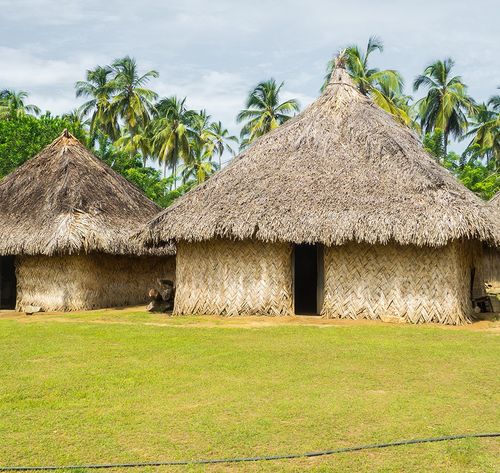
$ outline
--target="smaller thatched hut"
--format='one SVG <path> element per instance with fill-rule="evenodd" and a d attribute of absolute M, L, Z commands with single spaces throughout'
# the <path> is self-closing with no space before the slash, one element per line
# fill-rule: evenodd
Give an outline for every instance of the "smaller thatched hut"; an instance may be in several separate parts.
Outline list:
<path fill-rule="evenodd" d="M 484 276 L 487 292 L 491 294 L 495 294 L 500 296 L 500 249 L 487 245 L 486 244 L 483 251 L 484 263 Z M 500 190 L 489 202 L 489 209 L 493 217 L 496 221 L 500 222 Z"/>
<path fill-rule="evenodd" d="M 155 285 L 158 278 L 174 279 L 175 275 L 175 259 L 172 246 L 154 254 L 130 239 L 131 234 L 141 225 L 153 217 L 160 209 L 133 185 L 92 154 L 74 137 L 66 131 L 62 135 L 33 158 L 0 181 L 0 308 L 21 310 L 27 306 L 36 306 L 46 310 L 80 310 L 142 303 L 146 301 L 148 288 Z"/>
<path fill-rule="evenodd" d="M 481 270 L 482 242 L 499 245 L 500 233 L 486 210 L 487 205 L 460 183 L 425 152 L 417 136 L 362 94 L 339 62 L 323 95 L 299 115 L 261 138 L 210 179 L 185 195 L 151 221 L 139 236 L 146 245 L 158 246 L 173 241 L 177 244 L 177 287 L 174 314 L 267 315 L 318 314 L 328 318 L 375 319 L 460 324 L 470 320 L 474 300 L 484 292 Z"/>

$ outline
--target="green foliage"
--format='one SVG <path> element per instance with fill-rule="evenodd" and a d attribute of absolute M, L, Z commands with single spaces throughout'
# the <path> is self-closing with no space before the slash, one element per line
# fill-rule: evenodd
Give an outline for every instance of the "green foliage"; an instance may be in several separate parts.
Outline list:
<path fill-rule="evenodd" d="M 130 154 L 124 151 L 118 149 L 108 142 L 103 142 L 101 139 L 100 148 L 94 152 L 99 157 L 113 169 L 124 176 L 128 180 L 135 185 L 149 198 L 162 207 L 168 206 L 173 200 L 169 194 L 168 190 L 171 185 L 171 179 L 162 178 L 160 172 L 153 168 L 144 165 L 139 154 Z"/>
<path fill-rule="evenodd" d="M 424 149 L 435 158 L 440 164 L 444 158 L 444 150 L 443 133 L 441 129 L 437 128 L 431 133 L 427 133 L 424 135 L 423 142 Z"/>
<path fill-rule="evenodd" d="M 484 199 L 489 200 L 496 192 L 500 190 L 500 175 L 495 171 L 493 162 L 489 162 L 484 159 L 479 145 L 472 145 L 461 155 L 454 152 L 450 152 L 445 155 L 445 150 L 443 136 L 443 132 L 440 128 L 436 128 L 432 133 L 426 133 L 423 140 L 424 149 L 447 169 L 468 188 Z"/>
<path fill-rule="evenodd" d="M 176 199 L 184 194 L 196 186 L 197 182 L 195 181 L 190 181 L 181 185 L 175 189 L 167 192 L 163 200 L 163 207 L 167 207 L 173 203 Z M 169 177 L 168 179 L 173 181 L 173 177 Z"/>
<path fill-rule="evenodd" d="M 87 134 L 83 127 L 66 118 L 56 117 L 45 115 L 39 118 L 29 115 L 22 115 L 8 120 L 0 120 L 0 178 L 8 174 L 29 159 L 33 157 L 62 133 L 64 129 L 67 129 L 79 139 L 85 143 L 87 138 Z"/>
<path fill-rule="evenodd" d="M 500 189 L 500 174 L 491 169 L 491 166 L 485 165 L 479 157 L 473 158 L 466 162 L 463 162 L 463 157 L 451 151 L 446 157 L 443 164 L 449 170 L 468 188 L 487 201 L 496 194 Z"/>

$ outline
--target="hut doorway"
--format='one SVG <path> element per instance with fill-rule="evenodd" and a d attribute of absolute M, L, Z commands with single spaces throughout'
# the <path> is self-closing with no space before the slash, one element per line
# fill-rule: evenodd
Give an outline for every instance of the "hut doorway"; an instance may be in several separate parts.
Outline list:
<path fill-rule="evenodd" d="M 323 295 L 323 249 L 322 245 L 304 244 L 294 246 L 293 268 L 294 280 L 294 300 L 295 314 L 310 315 L 317 315 L 321 310 Z"/>
<path fill-rule="evenodd" d="M 15 256 L 0 256 L 0 309 L 9 310 L 15 309 L 16 301 L 16 286 L 17 286 L 15 270 Z"/>

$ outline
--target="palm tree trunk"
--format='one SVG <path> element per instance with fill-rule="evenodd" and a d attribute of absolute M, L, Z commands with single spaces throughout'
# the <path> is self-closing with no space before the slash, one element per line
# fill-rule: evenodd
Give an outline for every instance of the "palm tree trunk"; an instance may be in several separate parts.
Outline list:
<path fill-rule="evenodd" d="M 177 168 L 177 164 L 176 160 L 174 160 L 173 165 L 173 178 L 174 191 L 177 187 L 176 183 L 177 179 L 177 173 L 176 175 Z"/>
<path fill-rule="evenodd" d="M 167 164 L 165 159 L 164 158 L 163 165 L 163 177 L 165 180 L 166 176 L 166 170 Z"/>
<path fill-rule="evenodd" d="M 448 133 L 446 130 L 443 135 L 443 151 L 444 155 L 443 157 L 443 161 L 445 161 L 447 156 L 448 142 Z"/>

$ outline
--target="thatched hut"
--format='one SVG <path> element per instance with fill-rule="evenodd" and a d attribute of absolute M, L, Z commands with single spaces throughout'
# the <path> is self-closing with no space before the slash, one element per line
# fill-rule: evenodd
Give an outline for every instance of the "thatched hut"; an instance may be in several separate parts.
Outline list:
<path fill-rule="evenodd" d="M 486 285 L 486 289 L 488 293 L 500 296 L 500 249 L 486 245 L 483 250 L 484 258 L 484 277 Z M 496 221 L 500 222 L 500 190 L 489 202 L 489 210 L 492 216 Z"/>
<path fill-rule="evenodd" d="M 493 229 L 484 204 L 428 155 L 413 132 L 400 124 L 359 92 L 344 69 L 337 67 L 323 95 L 299 115 L 257 141 L 232 161 L 230 165 L 184 196 L 152 220 L 138 236 L 147 245 L 159 246 L 175 240 L 177 246 L 177 289 L 174 314 L 211 314 L 232 315 L 251 314 L 284 315 L 311 313 L 330 318 L 361 318 L 461 324 L 470 318 L 474 293 L 481 293 L 480 266 L 481 242 L 498 243 L 498 231 Z"/>
<path fill-rule="evenodd" d="M 161 210 L 134 186 L 93 155 L 75 138 L 66 131 L 37 155 L 0 181 L 0 308 L 17 308 L 21 310 L 28 306 L 36 306 L 46 310 L 75 310 L 141 303 L 146 301 L 148 288 L 154 286 L 158 278 L 174 278 L 175 262 L 171 246 L 154 255 L 129 238 L 143 224 Z"/>

